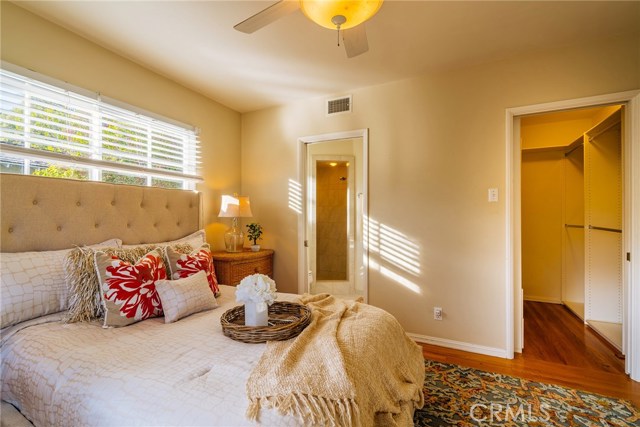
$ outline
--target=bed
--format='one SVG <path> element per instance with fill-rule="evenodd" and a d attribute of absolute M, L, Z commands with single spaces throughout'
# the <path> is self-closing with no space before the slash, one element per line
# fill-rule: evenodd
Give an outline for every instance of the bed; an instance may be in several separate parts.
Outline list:
<path fill-rule="evenodd" d="M 34 310 L 25 310 L 24 295 L 10 306 L 3 302 L 3 310 L 9 310 L 9 326 L 2 328 L 1 369 L 3 409 L 10 403 L 35 426 L 56 425 L 122 425 L 293 426 L 328 423 L 276 405 L 263 404 L 248 418 L 248 409 L 254 401 L 248 398 L 248 380 L 260 376 L 259 366 L 278 366 L 278 360 L 265 360 L 271 350 L 288 351 L 288 360 L 324 356 L 306 351 L 297 354 L 288 348 L 289 343 L 247 344 L 226 338 L 221 331 L 220 316 L 228 309 L 236 306 L 233 287 L 221 285 L 216 308 L 190 315 L 172 323 L 165 323 L 163 317 L 154 317 L 125 327 L 103 328 L 100 321 L 65 323 L 68 296 L 53 272 L 38 286 L 56 288 L 59 292 L 48 300 L 40 295 L 47 292 L 30 283 L 24 288 L 33 294 Z M 1 203 L 1 248 L 3 259 L 31 251 L 31 259 L 49 253 L 60 257 L 70 248 L 118 239 L 118 243 L 133 245 L 173 241 L 197 233 L 202 228 L 201 199 L 197 192 L 116 185 L 6 174 L 0 175 Z M 401 399 L 388 390 L 366 390 L 374 384 L 348 373 L 351 394 L 363 413 L 369 407 L 362 402 L 365 391 L 372 401 L 390 398 L 392 404 L 384 414 L 362 414 L 348 419 L 334 409 L 331 422 L 337 425 L 410 425 L 414 409 L 422 404 L 422 357 L 419 348 L 391 323 L 391 332 L 365 322 L 368 307 L 352 304 L 350 321 L 339 324 L 338 329 L 344 332 L 361 328 L 362 342 L 339 356 L 346 366 L 382 371 L 381 382 L 397 381 L 402 390 Z M 365 355 L 367 348 L 382 353 L 389 342 L 387 333 L 408 349 L 401 360 Z M 325 382 L 334 372 L 323 368 L 324 372 L 302 372 L 301 390 L 314 381 Z M 279 293 L 278 300 L 298 301 L 300 296 Z M 313 326 L 319 331 L 323 326 L 315 318 L 306 336 L 313 337 Z M 287 373 L 278 368 L 278 378 L 286 378 Z M 10 295 L 3 289 L 3 299 Z"/>

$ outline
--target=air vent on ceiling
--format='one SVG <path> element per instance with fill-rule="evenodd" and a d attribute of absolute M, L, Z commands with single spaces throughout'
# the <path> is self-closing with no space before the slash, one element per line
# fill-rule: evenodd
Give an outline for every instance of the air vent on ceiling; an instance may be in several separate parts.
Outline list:
<path fill-rule="evenodd" d="M 327 115 L 331 115 L 344 113 L 348 113 L 352 111 L 352 95 L 327 100 L 327 110 L 326 108 Z"/>

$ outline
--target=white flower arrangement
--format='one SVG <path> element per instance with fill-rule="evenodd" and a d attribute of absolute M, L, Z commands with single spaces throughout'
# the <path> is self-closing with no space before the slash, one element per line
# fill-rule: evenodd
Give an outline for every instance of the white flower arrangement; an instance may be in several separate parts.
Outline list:
<path fill-rule="evenodd" d="M 275 281 L 263 274 L 254 274 L 244 278 L 236 288 L 236 301 L 245 303 L 250 302 L 255 303 L 257 312 L 262 312 L 268 309 L 268 308 L 275 300 L 277 298 Z"/>

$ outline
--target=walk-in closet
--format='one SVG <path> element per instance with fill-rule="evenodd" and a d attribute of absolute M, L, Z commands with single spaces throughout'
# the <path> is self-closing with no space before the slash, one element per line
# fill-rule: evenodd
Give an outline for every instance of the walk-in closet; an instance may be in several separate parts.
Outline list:
<path fill-rule="evenodd" d="M 525 300 L 554 304 L 563 304 L 622 355 L 623 287 L 623 216 L 624 208 L 622 130 L 623 106 L 616 105 L 523 117 L 521 124 L 522 163 L 521 168 L 522 216 L 522 281 Z"/>

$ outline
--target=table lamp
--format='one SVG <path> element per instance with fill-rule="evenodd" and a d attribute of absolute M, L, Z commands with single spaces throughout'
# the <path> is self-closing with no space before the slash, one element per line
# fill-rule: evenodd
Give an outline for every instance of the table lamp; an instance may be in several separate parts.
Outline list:
<path fill-rule="evenodd" d="M 252 217 L 252 213 L 250 207 L 250 201 L 248 196 L 239 196 L 235 194 L 233 196 L 229 195 L 223 195 L 222 197 L 221 208 L 218 216 L 221 217 L 233 218 L 231 227 L 224 234 L 225 247 L 227 252 L 243 252 L 244 235 L 238 224 L 238 218 L 247 217 Z"/>

